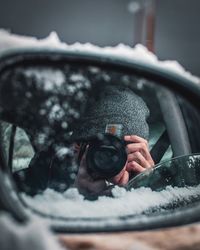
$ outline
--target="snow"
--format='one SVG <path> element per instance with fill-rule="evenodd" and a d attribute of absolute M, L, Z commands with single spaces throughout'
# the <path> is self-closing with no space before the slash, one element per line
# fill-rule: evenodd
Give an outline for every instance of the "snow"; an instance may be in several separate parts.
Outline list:
<path fill-rule="evenodd" d="M 61 87 L 64 82 L 65 84 L 65 76 L 61 70 L 59 70 L 53 69 L 55 70 L 48 69 L 44 68 L 46 69 L 37 68 L 31 69 L 30 68 L 25 71 L 25 75 L 29 77 L 33 77 L 34 76 L 37 80 L 38 83 L 40 83 L 44 84 L 44 89 L 47 91 L 52 90 L 52 89 Z"/>
<path fill-rule="evenodd" d="M 119 217 L 140 215 L 143 213 L 147 213 L 153 209 L 164 210 L 164 207 L 168 205 L 179 205 L 180 201 L 184 201 L 184 203 L 189 203 L 193 199 L 199 197 L 200 185 L 194 187 L 187 187 L 181 188 L 168 186 L 163 190 L 159 192 L 153 191 L 149 188 L 132 189 L 131 191 L 127 191 L 123 188 L 116 186 L 113 191 L 114 198 L 103 196 L 98 198 L 98 200 L 94 201 L 85 200 L 83 196 L 78 191 L 76 188 L 71 188 L 63 193 L 59 193 L 51 189 L 46 189 L 43 194 L 39 194 L 32 198 L 22 193 L 22 197 L 29 206 L 47 215 L 58 217 L 79 219 L 84 218 L 91 219 L 108 218 L 115 218 Z"/>
<path fill-rule="evenodd" d="M 61 246 L 57 241 L 55 236 L 51 233 L 45 223 L 37 218 L 32 218 L 29 222 L 25 224 L 21 224 L 16 221 L 9 215 L 1 212 L 0 215 L 0 226 L 1 230 L 0 239 L 0 249 L 3 250 L 28 250 L 26 249 L 33 250 L 65 250 Z"/>
<path fill-rule="evenodd" d="M 156 55 L 155 55 L 142 45 L 138 44 L 133 48 L 124 44 L 120 44 L 114 47 L 99 47 L 89 43 L 84 44 L 76 43 L 69 45 L 63 42 L 61 42 L 58 36 L 53 30 L 48 37 L 43 39 L 38 39 L 34 37 L 20 36 L 21 35 L 12 34 L 4 29 L 0 29 L 0 53 L 9 49 L 30 48 L 36 47 L 37 48 L 62 49 L 68 51 L 73 51 L 93 53 L 107 56 L 111 56 L 117 59 L 124 58 L 136 61 L 155 66 L 158 68 L 166 70 L 170 72 L 173 72 L 178 74 L 197 83 L 200 83 L 200 79 L 187 71 L 176 61 L 166 60 L 168 61 L 159 61 Z"/>
<path fill-rule="evenodd" d="M 131 1 L 128 5 L 128 11 L 133 14 L 137 13 L 140 9 L 141 11 L 141 7 L 142 7 L 140 3 L 135 1 Z"/>

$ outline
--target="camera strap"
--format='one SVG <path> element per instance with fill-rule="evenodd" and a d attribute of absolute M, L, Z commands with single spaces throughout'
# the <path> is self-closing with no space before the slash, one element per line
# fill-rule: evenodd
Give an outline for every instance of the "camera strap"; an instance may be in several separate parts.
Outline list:
<path fill-rule="evenodd" d="M 87 144 L 88 143 L 84 142 L 80 144 L 80 150 L 78 156 L 78 165 L 80 165 L 81 160 L 86 150 Z"/>

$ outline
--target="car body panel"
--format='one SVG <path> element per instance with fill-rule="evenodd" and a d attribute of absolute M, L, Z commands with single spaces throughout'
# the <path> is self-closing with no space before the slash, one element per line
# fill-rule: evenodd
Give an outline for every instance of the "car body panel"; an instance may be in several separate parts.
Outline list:
<path fill-rule="evenodd" d="M 184 249 L 191 250 L 196 250 L 200 248 L 200 236 L 199 238 L 200 230 L 200 225 L 196 224 L 188 226 L 171 228 L 139 232 L 116 233 L 112 233 L 90 234 L 83 234 L 85 235 L 78 234 L 72 235 L 68 234 L 64 234 L 58 235 L 59 241 L 67 248 L 74 250 L 84 249 L 103 250 L 128 250 L 132 249 L 149 250 L 180 250 Z"/>

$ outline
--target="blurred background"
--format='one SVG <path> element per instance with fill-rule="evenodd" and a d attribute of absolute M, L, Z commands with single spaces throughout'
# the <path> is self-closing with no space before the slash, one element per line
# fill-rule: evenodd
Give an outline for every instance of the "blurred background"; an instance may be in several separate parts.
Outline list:
<path fill-rule="evenodd" d="M 61 40 L 69 44 L 76 42 L 84 43 L 89 42 L 101 46 L 113 46 L 122 43 L 132 46 L 139 42 L 147 46 L 150 50 L 154 51 L 161 60 L 177 60 L 188 70 L 200 77 L 200 30 L 199 21 L 200 0 L 100 0 L 51 0 L 53 1 L 45 0 L 0 0 L 0 27 L 21 35 L 35 36 L 38 38 L 45 38 L 52 30 L 56 31 Z"/>

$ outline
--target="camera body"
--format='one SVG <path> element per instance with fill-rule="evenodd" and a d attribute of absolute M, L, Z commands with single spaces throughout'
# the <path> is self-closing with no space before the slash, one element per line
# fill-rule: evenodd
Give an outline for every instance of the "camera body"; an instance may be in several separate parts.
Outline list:
<path fill-rule="evenodd" d="M 98 178 L 103 178 L 108 179 L 113 177 L 120 173 L 121 171 L 124 167 L 127 161 L 126 142 L 117 136 L 110 133 L 105 133 L 100 136 L 93 139 L 89 142 L 89 144 L 86 156 L 86 161 L 88 172 L 89 172 L 91 176 Z"/>

